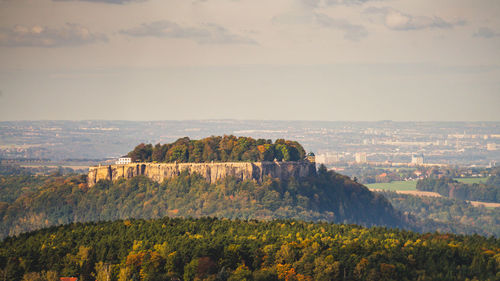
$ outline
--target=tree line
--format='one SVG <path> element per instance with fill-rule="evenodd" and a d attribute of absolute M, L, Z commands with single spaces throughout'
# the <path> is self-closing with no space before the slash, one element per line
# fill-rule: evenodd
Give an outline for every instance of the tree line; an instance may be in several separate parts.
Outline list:
<path fill-rule="evenodd" d="M 460 182 L 451 178 L 444 177 L 440 178 L 428 178 L 417 181 L 416 190 L 436 192 L 443 196 L 463 200 L 490 202 L 500 203 L 500 185 L 498 185 L 498 174 L 490 177 L 486 183 L 479 183 L 468 184 Z"/>
<path fill-rule="evenodd" d="M 236 137 L 232 135 L 226 135 L 222 136 L 213 136 L 198 140 L 192 140 L 187 137 L 181 138 L 172 143 L 162 145 L 159 143 L 155 145 L 142 143 L 136 146 L 133 150 L 126 155 L 136 162 L 177 162 L 181 163 L 190 162 L 232 162 L 245 161 L 249 162 L 264 161 L 296 161 L 303 160 L 306 154 L 304 148 L 298 142 L 281 139 L 277 139 L 274 143 L 270 140 L 260 139 L 256 140 L 250 137 Z"/>

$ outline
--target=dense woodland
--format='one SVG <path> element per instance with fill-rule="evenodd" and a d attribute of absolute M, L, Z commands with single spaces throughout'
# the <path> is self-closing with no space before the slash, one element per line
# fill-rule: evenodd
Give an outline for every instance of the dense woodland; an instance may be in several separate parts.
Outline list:
<path fill-rule="evenodd" d="M 500 243 L 498 239 L 479 236 L 463 236 L 435 234 L 424 234 L 380 227 L 366 228 L 353 225 L 342 225 L 284 220 L 265 222 L 205 218 L 197 219 L 164 218 L 156 220 L 128 220 L 60 226 L 8 238 L 0 244 L 0 275 L 6 280 L 54 280 L 61 276 L 77 276 L 81 281 L 94 280 L 102 281 L 109 280 L 276 280 L 452 280 L 498 280 L 500 276 Z"/>
<path fill-rule="evenodd" d="M 472 234 L 477 233 L 485 236 L 489 236 L 493 235 L 500 238 L 500 208 L 493 208 L 477 207 L 465 201 L 441 197 L 423 197 L 403 194 L 399 194 L 394 192 L 383 192 L 382 194 L 390 201 L 394 208 L 402 212 L 408 213 L 417 219 L 416 222 L 420 231 L 431 231 L 448 232 L 462 234 Z"/>
<path fill-rule="evenodd" d="M 2 237 L 49 226 L 77 222 L 124 219 L 129 218 L 160 218 L 164 216 L 210 216 L 246 219 L 272 219 L 291 218 L 314 221 L 345 222 L 366 225 L 407 226 L 407 222 L 382 195 L 373 193 L 363 186 L 342 175 L 329 171 L 322 167 L 316 176 L 299 181 L 292 179 L 285 182 L 267 177 L 261 184 L 251 181 L 238 181 L 233 178 L 227 178 L 211 185 L 199 175 L 190 175 L 186 172 L 177 177 L 158 183 L 141 176 L 127 180 L 123 179 L 113 183 L 109 181 L 99 181 L 93 188 L 88 188 L 85 175 L 61 176 L 0 176 L 0 233 Z"/>
<path fill-rule="evenodd" d="M 500 203 L 500 172 L 489 177 L 486 183 L 480 183 L 468 184 L 459 182 L 451 178 L 444 177 L 440 178 L 428 178 L 418 181 L 416 187 L 418 190 L 425 191 L 431 191 L 436 192 L 443 196 L 463 200 L 490 202 Z"/>
<path fill-rule="evenodd" d="M 250 137 L 236 137 L 232 135 L 227 135 L 223 136 L 214 136 L 198 140 L 191 140 L 187 137 L 181 138 L 174 142 L 169 144 L 140 144 L 127 154 L 135 162 L 209 162 L 213 161 L 218 162 L 230 162 L 245 161 L 249 162 L 264 161 L 294 161 L 303 160 L 305 156 L 305 150 L 298 142 L 281 139 L 276 140 L 273 144 L 272 140 L 258 139 L 256 140 Z"/>

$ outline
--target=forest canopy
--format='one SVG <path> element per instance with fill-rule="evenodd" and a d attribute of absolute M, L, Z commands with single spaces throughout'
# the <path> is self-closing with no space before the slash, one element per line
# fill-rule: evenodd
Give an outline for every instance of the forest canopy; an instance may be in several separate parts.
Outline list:
<path fill-rule="evenodd" d="M 262 139 L 254 139 L 250 137 L 238 137 L 231 135 L 225 135 L 223 136 L 213 136 L 198 140 L 192 140 L 187 137 L 181 138 L 172 143 L 162 145 L 159 143 L 155 145 L 142 143 L 136 146 L 133 151 L 129 152 L 127 156 L 132 158 L 133 162 L 176 162 L 180 163 L 193 162 L 236 162 L 243 161 L 247 162 L 266 161 L 296 161 L 303 160 L 306 155 L 305 151 L 301 144 L 295 141 L 281 139 L 277 139 L 274 143 L 270 140 Z"/>
<path fill-rule="evenodd" d="M 462 234 L 479 234 L 485 236 L 489 236 L 493 235 L 500 238 L 500 208 L 486 208 L 482 206 L 474 206 L 469 202 L 453 198 L 417 196 L 386 191 L 381 193 L 386 198 L 390 201 L 394 208 L 402 212 L 407 213 L 418 219 L 415 224 L 421 232 L 438 231 L 442 233 L 447 232 Z"/>
<path fill-rule="evenodd" d="M 212 280 L 231 281 L 290 280 L 318 281 L 341 280 L 349 281 L 366 280 L 498 280 L 500 276 L 500 240 L 493 238 L 433 233 L 422 234 L 401 230 L 378 227 L 366 228 L 353 225 L 342 225 L 320 222 L 314 223 L 291 220 L 257 221 L 232 220 L 211 218 L 187 219 L 165 217 L 157 220 L 120 220 L 113 222 L 74 224 L 50 228 L 5 239 L 0 245 L 0 273 L 4 280 L 51 280 L 46 277 L 76 276 L 80 281 L 107 280 L 111 281 L 140 280 Z"/>

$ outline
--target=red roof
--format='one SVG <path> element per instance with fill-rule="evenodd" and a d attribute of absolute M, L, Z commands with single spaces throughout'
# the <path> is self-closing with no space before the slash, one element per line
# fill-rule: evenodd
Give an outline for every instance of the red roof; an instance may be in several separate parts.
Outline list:
<path fill-rule="evenodd" d="M 78 281 L 78 278 L 76 277 L 60 277 L 60 281 Z"/>

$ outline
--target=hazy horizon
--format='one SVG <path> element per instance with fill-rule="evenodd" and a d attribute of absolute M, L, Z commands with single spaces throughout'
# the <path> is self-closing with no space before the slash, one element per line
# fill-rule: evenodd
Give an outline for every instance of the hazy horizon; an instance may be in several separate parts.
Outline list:
<path fill-rule="evenodd" d="M 243 122 L 247 121 L 254 122 L 274 122 L 272 121 L 281 122 L 309 122 L 341 123 L 382 123 L 386 122 L 399 123 L 500 123 L 500 121 L 490 120 L 473 120 L 469 121 L 463 120 L 394 120 L 321 120 L 309 119 L 311 120 L 303 119 L 249 119 L 227 118 L 208 118 L 204 119 L 133 119 L 23 119 L 1 120 L 0 121 L 4 123 L 13 122 L 83 122 L 87 121 L 92 122 L 100 122 L 98 121 L 107 122 L 187 122 L 191 121 L 204 122 L 222 122 L 226 121 Z"/>

